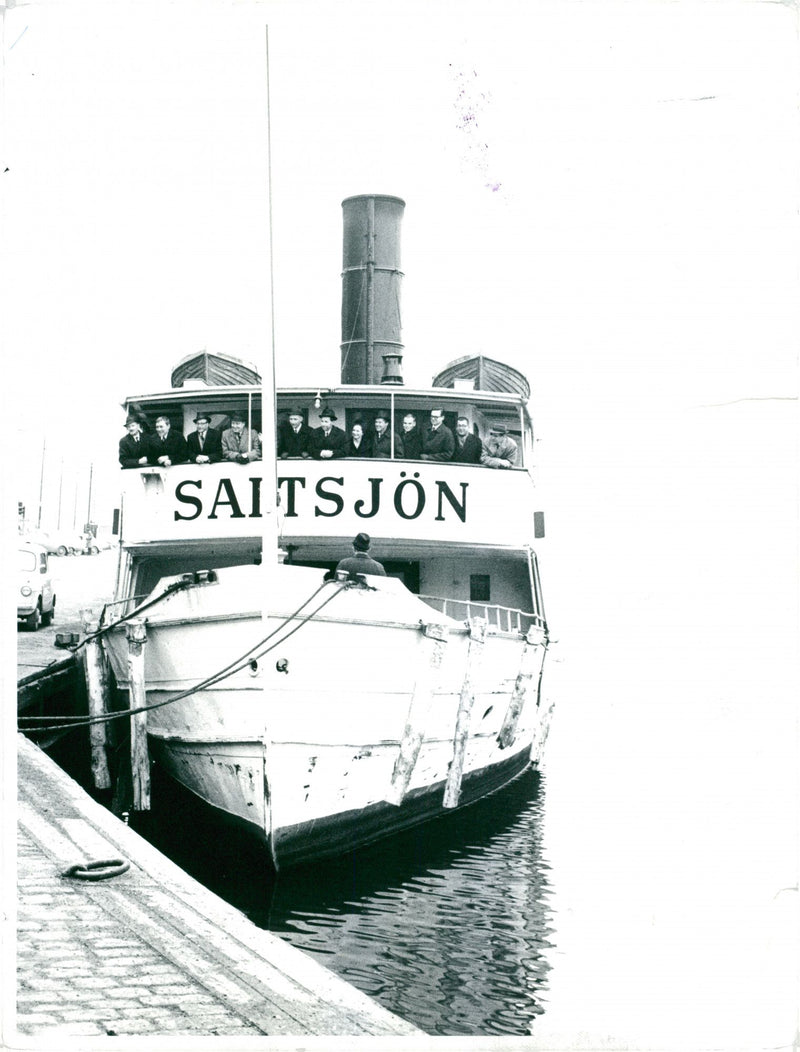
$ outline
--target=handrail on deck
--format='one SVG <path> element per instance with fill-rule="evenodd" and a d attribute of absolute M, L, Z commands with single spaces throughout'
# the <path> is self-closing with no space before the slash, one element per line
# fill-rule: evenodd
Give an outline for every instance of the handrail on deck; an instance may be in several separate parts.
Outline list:
<path fill-rule="evenodd" d="M 128 604 L 135 604 L 145 599 L 149 593 L 143 593 L 139 595 L 129 596 L 121 599 L 110 601 L 104 604 L 100 617 L 99 622 L 101 626 L 106 624 L 106 614 L 112 607 L 125 606 Z M 119 616 L 124 617 L 130 610 L 125 608 Z"/>
<path fill-rule="evenodd" d="M 419 594 L 419 598 L 444 614 L 458 620 L 466 620 L 476 617 L 482 617 L 501 631 L 524 633 L 533 625 L 545 628 L 544 618 L 538 614 L 496 604 L 491 604 Z"/>

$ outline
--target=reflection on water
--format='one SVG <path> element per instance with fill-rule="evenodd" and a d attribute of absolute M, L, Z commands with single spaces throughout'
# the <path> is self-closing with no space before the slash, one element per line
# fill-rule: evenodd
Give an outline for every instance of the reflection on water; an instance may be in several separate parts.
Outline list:
<path fill-rule="evenodd" d="M 547 866 L 541 855 L 543 788 L 539 775 L 529 771 L 504 791 L 465 810 L 340 858 L 273 874 L 264 852 L 207 825 L 191 800 L 166 785 L 153 785 L 168 806 L 155 809 L 169 816 L 169 828 L 160 827 L 156 816 L 140 816 L 140 832 L 213 891 L 243 911 L 256 923 L 318 958 L 332 970 L 394 1012 L 433 1035 L 529 1035 L 534 1018 L 543 1011 L 548 949 Z"/>

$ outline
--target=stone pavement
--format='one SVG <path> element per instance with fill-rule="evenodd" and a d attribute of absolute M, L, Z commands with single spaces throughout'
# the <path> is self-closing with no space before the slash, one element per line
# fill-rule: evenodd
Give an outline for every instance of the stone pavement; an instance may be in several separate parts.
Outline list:
<path fill-rule="evenodd" d="M 255 1037 L 262 1035 L 421 1035 L 419 1031 L 383 1008 L 301 952 L 252 924 L 245 916 L 200 885 L 92 799 L 31 742 L 18 735 L 18 913 L 16 1029 L 3 1033 L 3 1048 L 44 1047 L 61 1036 L 95 1038 L 90 1047 L 107 1047 L 97 1039 L 137 1035 Z M 107 880 L 87 882 L 61 876 L 73 863 L 115 858 L 131 862 L 129 871 Z"/>

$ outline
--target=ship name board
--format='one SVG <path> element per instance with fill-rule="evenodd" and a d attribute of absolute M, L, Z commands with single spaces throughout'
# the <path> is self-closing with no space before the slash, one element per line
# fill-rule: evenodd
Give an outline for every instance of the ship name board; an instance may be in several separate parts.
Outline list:
<path fill-rule="evenodd" d="M 312 508 L 315 517 L 333 518 L 352 511 L 360 519 L 369 519 L 388 509 L 404 520 L 414 520 L 435 511 L 434 521 L 457 520 L 466 523 L 468 482 L 459 482 L 452 486 L 444 480 L 420 481 L 420 473 L 401 471 L 397 482 L 378 477 L 368 477 L 353 491 L 347 487 L 343 476 L 324 475 L 315 482 L 302 476 L 284 476 L 278 478 L 281 508 L 286 519 L 308 514 Z M 174 521 L 191 521 L 203 517 L 210 519 L 262 518 L 261 477 L 250 477 L 245 481 L 222 476 L 211 488 L 204 487 L 202 479 L 184 479 L 176 485 Z"/>

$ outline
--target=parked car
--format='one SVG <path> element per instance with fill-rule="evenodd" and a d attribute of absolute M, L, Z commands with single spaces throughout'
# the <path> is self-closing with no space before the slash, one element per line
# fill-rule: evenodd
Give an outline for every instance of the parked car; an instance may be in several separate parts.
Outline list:
<path fill-rule="evenodd" d="M 48 554 L 63 556 L 80 553 L 84 547 L 84 541 L 80 534 L 73 533 L 66 531 L 46 531 L 38 530 L 26 535 L 25 539 L 31 543 L 38 544 L 45 548 Z"/>
<path fill-rule="evenodd" d="M 49 573 L 47 549 L 40 545 L 24 543 L 19 545 L 18 554 L 18 576 L 19 588 L 17 617 L 27 631 L 36 631 L 40 624 L 49 625 L 54 618 L 56 598 Z"/>

